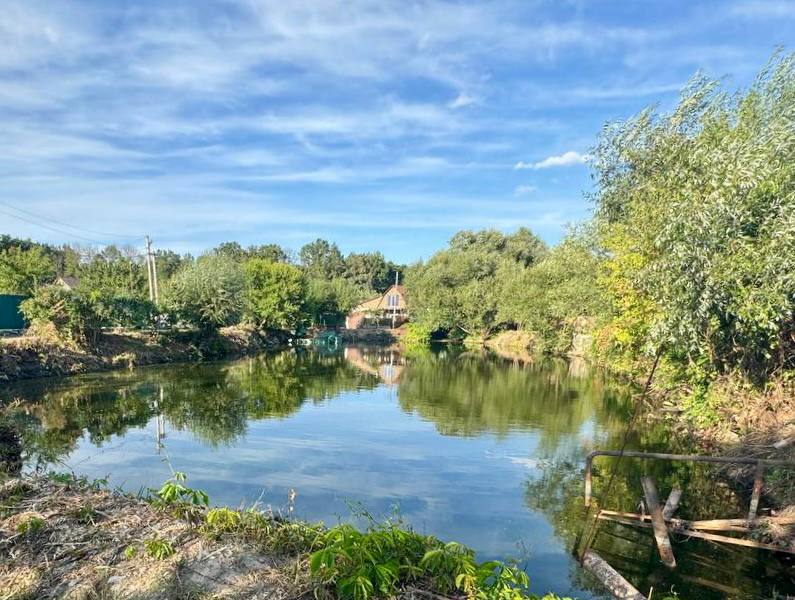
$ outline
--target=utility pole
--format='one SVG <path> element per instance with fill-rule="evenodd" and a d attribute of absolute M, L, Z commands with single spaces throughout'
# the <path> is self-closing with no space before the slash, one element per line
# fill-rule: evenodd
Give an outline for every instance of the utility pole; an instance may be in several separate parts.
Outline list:
<path fill-rule="evenodd" d="M 395 291 L 392 310 L 392 329 L 395 330 L 396 318 L 397 307 L 399 300 L 399 295 L 396 288 Z M 399 280 L 399 273 L 396 269 L 395 278 L 395 282 L 394 286 L 397 288 Z"/>
<path fill-rule="evenodd" d="M 151 239 L 149 235 L 146 235 L 145 240 L 146 238 L 147 253 L 146 257 L 149 287 L 149 293 L 150 301 L 156 304 L 159 302 L 158 293 L 156 262 L 151 249 Z"/>

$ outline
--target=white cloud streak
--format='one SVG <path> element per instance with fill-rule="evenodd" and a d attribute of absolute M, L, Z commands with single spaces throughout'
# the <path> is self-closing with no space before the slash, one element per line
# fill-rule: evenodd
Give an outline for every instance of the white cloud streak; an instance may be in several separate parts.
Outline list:
<path fill-rule="evenodd" d="M 554 155 L 537 162 L 527 163 L 520 161 L 515 164 L 514 169 L 518 170 L 527 169 L 531 169 L 535 170 L 552 168 L 557 167 L 565 167 L 575 165 L 585 164 L 588 160 L 588 156 L 575 151 L 567 151 L 560 155 Z"/>

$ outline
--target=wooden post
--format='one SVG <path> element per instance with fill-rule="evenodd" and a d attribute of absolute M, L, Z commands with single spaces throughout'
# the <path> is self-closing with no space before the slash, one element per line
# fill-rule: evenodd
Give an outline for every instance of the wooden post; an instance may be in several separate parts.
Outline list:
<path fill-rule="evenodd" d="M 671 519 L 677 510 L 682 494 L 682 490 L 678 487 L 674 487 L 668 497 L 662 512 L 664 521 L 667 521 Z"/>
<path fill-rule="evenodd" d="M 669 568 L 675 568 L 676 564 L 668 532 L 663 516 L 654 479 L 650 477 L 642 477 L 642 484 L 647 508 L 651 516 L 655 539 L 662 562 Z"/>
<path fill-rule="evenodd" d="M 589 456 L 586 460 L 586 466 L 584 479 L 585 487 L 585 502 L 584 500 L 585 507 L 590 507 L 591 503 L 592 489 L 592 458 Z"/>
<path fill-rule="evenodd" d="M 609 590 L 613 597 L 619 600 L 647 600 L 645 596 L 642 594 L 614 569 L 608 563 L 592 550 L 586 550 L 583 560 L 583 566 L 594 575 Z"/>
<path fill-rule="evenodd" d="M 756 465 L 754 484 L 749 508 L 748 519 L 749 521 L 755 519 L 757 512 L 764 480 L 764 471 L 765 469 L 763 464 L 760 463 Z"/>

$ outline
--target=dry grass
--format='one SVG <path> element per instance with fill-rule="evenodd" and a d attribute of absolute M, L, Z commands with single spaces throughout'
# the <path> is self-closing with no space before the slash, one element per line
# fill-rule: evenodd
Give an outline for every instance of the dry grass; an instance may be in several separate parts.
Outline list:
<path fill-rule="evenodd" d="M 311 589 L 307 582 L 297 581 L 291 573 L 290 559 L 263 554 L 234 540 L 210 540 L 200 535 L 198 530 L 142 501 L 100 490 L 38 478 L 6 482 L 0 489 L 0 504 L 3 508 L 0 532 L 0 600 L 46 599 L 67 598 L 75 600 L 104 599 L 165 600 L 256 598 L 283 599 L 305 596 Z M 145 541 L 154 538 L 165 540 L 174 548 L 174 554 L 162 561 L 147 555 Z"/>

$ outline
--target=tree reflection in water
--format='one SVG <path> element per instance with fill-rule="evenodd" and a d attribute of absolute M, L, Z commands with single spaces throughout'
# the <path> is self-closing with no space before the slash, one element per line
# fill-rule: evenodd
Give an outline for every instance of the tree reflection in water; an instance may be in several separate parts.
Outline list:
<path fill-rule="evenodd" d="M 401 420 L 430 422 L 435 451 L 445 451 L 444 438 L 476 441 L 497 440 L 493 448 L 511 447 L 516 455 L 487 457 L 460 450 L 484 480 L 483 469 L 499 469 L 489 482 L 512 472 L 492 461 L 505 458 L 528 469 L 501 487 L 516 495 L 518 485 L 524 485 L 524 505 L 501 505 L 532 518 L 540 514 L 552 527 L 555 537 L 571 549 L 583 523 L 583 456 L 594 448 L 619 448 L 633 404 L 629 389 L 581 363 L 550 361 L 524 363 L 506 361 L 490 355 L 447 347 L 403 356 L 393 349 L 351 348 L 335 353 L 295 350 L 231 362 L 171 366 L 82 376 L 60 381 L 39 380 L 11 386 L 0 392 L 0 400 L 23 434 L 28 467 L 48 468 L 74 451 L 83 438 L 100 448 L 132 431 L 145 428 L 157 416 L 155 448 L 169 432 L 184 430 L 210 448 L 235 450 L 254 422 L 292 418 L 304 405 L 331 402 L 347 394 L 384 389 L 389 393 L 366 396 L 369 402 L 395 402 L 390 432 L 401 429 Z M 597 550 L 642 590 L 688 590 L 687 598 L 752 598 L 795 590 L 788 565 L 772 555 L 741 549 L 729 549 L 694 540 L 675 545 L 679 567 L 674 573 L 660 567 L 650 534 L 620 525 L 604 524 L 594 543 Z M 687 519 L 741 515 L 744 504 L 730 487 L 716 483 L 712 466 L 599 458 L 594 465 L 594 491 L 602 506 L 634 512 L 640 499 L 640 476 L 654 475 L 663 496 L 676 484 L 685 490 L 679 514 Z M 642 421 L 629 438 L 628 448 L 688 452 L 686 442 L 662 426 Z M 596 589 L 582 571 L 572 565 L 571 580 L 581 590 Z M 371 462 L 379 478 L 389 478 L 395 463 Z M 356 457 L 357 440 L 347 438 L 340 443 Z M 615 476 L 609 499 L 601 496 L 610 476 Z M 487 517 L 480 513 L 471 527 L 486 527 Z M 433 456 L 421 468 L 436 474 Z M 341 465 L 359 468 L 359 474 L 370 475 L 363 465 Z M 411 445 L 415 439 L 397 437 L 398 443 Z M 414 468 L 411 461 L 400 463 L 404 469 Z M 417 507 L 426 504 L 422 498 L 414 498 Z M 410 485 L 403 492 L 415 493 Z"/>

